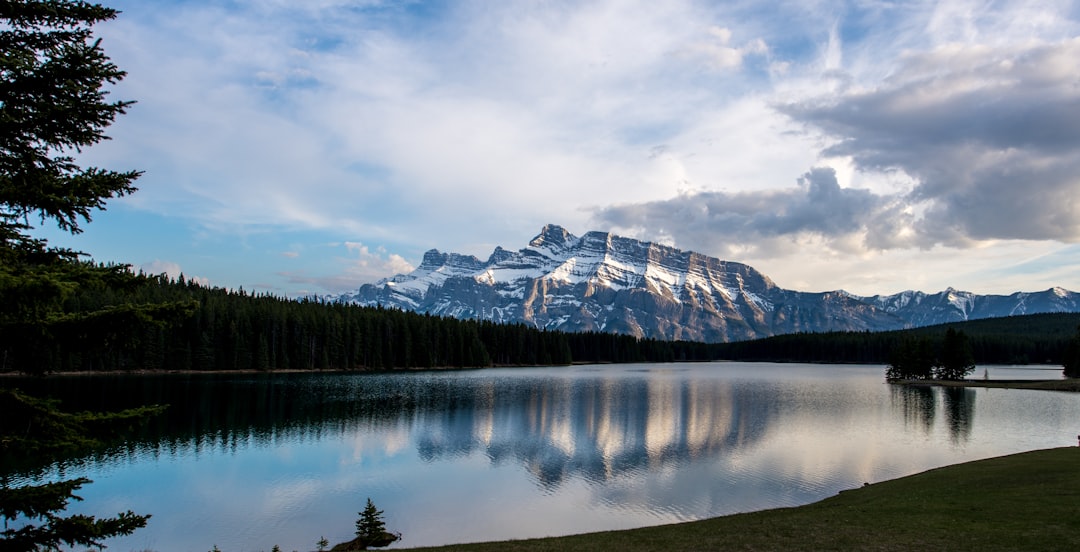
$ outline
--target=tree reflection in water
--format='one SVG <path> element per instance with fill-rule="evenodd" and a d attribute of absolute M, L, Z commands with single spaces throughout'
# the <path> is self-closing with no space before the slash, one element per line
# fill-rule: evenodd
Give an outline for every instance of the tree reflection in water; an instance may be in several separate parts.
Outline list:
<path fill-rule="evenodd" d="M 914 425 L 922 428 L 923 432 L 929 434 L 934 428 L 939 396 L 941 397 L 942 407 L 950 439 L 953 444 L 959 444 L 967 441 L 971 432 L 971 426 L 974 416 L 977 392 L 973 389 L 962 387 L 945 387 L 917 385 L 892 385 L 890 391 L 893 408 L 900 411 L 906 426 Z"/>

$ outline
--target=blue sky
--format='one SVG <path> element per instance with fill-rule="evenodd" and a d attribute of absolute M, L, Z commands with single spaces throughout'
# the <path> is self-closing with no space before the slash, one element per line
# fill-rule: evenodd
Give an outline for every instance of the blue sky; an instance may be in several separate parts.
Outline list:
<path fill-rule="evenodd" d="M 470 1 L 438 2 L 359 0 L 166 1 L 112 0 L 120 18 L 95 28 L 110 58 L 129 73 L 111 97 L 139 102 L 107 132 L 112 139 L 83 152 L 84 162 L 116 170 L 143 169 L 139 193 L 113 201 L 75 238 L 43 227 L 51 242 L 155 272 L 183 273 L 214 285 L 292 295 L 339 292 L 411 269 L 431 247 L 486 258 L 497 245 L 517 250 L 550 222 L 579 234 L 600 229 L 751 264 L 785 288 L 812 291 L 843 289 L 863 294 L 958 288 L 986 294 L 1080 287 L 1080 5 L 1075 1 L 956 2 L 882 1 Z"/>

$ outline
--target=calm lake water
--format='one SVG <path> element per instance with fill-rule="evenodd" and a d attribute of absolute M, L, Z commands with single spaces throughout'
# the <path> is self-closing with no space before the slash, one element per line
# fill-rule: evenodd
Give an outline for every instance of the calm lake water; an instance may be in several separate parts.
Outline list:
<path fill-rule="evenodd" d="M 93 479 L 69 511 L 108 516 L 128 509 L 153 515 L 147 527 L 128 537 L 108 541 L 109 550 L 199 551 L 217 546 L 225 552 L 313 549 L 322 535 L 333 543 L 349 540 L 367 496 L 384 510 L 388 528 L 404 534 L 400 547 L 557 535 L 667 523 L 812 502 L 848 489 L 949 464 L 1035 449 L 1076 445 L 1080 426 L 1080 394 L 996 389 L 903 388 L 883 383 L 883 366 L 713 363 L 586 366 L 371 375 L 313 374 L 206 376 L 76 377 L 17 383 L 64 398 L 68 407 L 110 409 L 148 403 L 174 405 L 139 438 L 105 454 L 52 467 L 35 481 L 85 476 Z M 988 378 L 1060 378 L 1060 368 L 1033 371 L 990 366 Z"/>

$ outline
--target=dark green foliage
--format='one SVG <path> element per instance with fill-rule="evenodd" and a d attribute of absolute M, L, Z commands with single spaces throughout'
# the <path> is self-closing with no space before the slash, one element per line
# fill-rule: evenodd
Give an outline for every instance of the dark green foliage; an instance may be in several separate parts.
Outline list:
<path fill-rule="evenodd" d="M 953 327 L 967 336 L 976 364 L 1058 364 L 1063 362 L 1066 348 L 1076 332 L 1080 317 L 1079 313 L 1049 313 L 978 320 L 897 331 L 879 332 L 835 332 L 791 334 L 750 341 L 708 345 L 710 358 L 731 360 L 797 362 L 891 364 L 890 354 L 908 339 L 927 339 L 934 354 L 940 349 L 946 329 Z"/>
<path fill-rule="evenodd" d="M 30 241 L 25 232 L 29 215 L 52 220 L 63 230 L 78 233 L 80 220 L 89 222 L 92 210 L 103 208 L 105 199 L 133 193 L 138 171 L 118 172 L 77 166 L 73 154 L 106 138 L 104 131 L 132 102 L 107 102 L 105 85 L 118 83 L 126 74 L 111 63 L 92 34 L 91 25 L 115 18 L 117 11 L 90 3 L 52 0 L 0 1 L 0 132 L 0 244 Z"/>
<path fill-rule="evenodd" d="M 99 447 L 106 443 L 117 440 L 146 422 L 148 418 L 158 415 L 165 410 L 165 406 L 147 406 L 116 412 L 91 412 L 69 413 L 60 410 L 57 401 L 33 397 L 14 389 L 0 388 L 0 410 L 5 414 L 0 419 L 0 459 L 4 460 L 5 464 L 33 462 L 39 463 L 45 460 Z"/>
<path fill-rule="evenodd" d="M 0 264 L 0 370 L 40 373 L 65 369 L 64 361 L 74 352 L 81 358 L 114 358 L 113 363 L 128 369 L 138 368 L 130 357 L 144 346 L 143 338 L 148 327 L 172 323 L 190 316 L 197 305 L 190 301 L 162 302 L 139 301 L 130 291 L 147 284 L 148 278 L 132 274 L 123 266 L 106 266 L 76 261 L 63 253 L 42 248 L 35 251 L 0 249 L 0 255 L 6 263 Z"/>
<path fill-rule="evenodd" d="M 930 342 L 924 338 L 908 337 L 890 351 L 889 356 L 889 361 L 886 371 L 886 379 L 891 381 L 896 380 L 917 380 L 930 379 L 933 374 L 935 359 Z"/>
<path fill-rule="evenodd" d="M 3 370 L 24 372 L 146 370 L 318 370 L 323 369 L 378 370 L 547 365 L 563 365 L 575 362 L 632 362 L 708 360 L 711 350 L 706 344 L 639 339 L 632 336 L 598 333 L 573 334 L 541 330 L 521 324 L 496 324 L 488 321 L 460 320 L 397 310 L 289 299 L 207 287 L 183 279 L 173 280 L 163 276 L 134 276 L 122 271 L 124 286 L 89 285 L 73 286 L 66 298 L 53 306 L 60 311 L 50 316 L 61 322 L 125 312 L 116 305 L 155 306 L 160 315 L 171 315 L 172 324 L 165 326 L 146 323 L 108 324 L 128 329 L 122 338 L 70 331 L 64 334 L 70 338 L 25 348 L 26 339 L 7 339 L 0 333 L 0 358 L 7 355 Z M 103 323 L 89 329 L 102 329 Z"/>
<path fill-rule="evenodd" d="M 55 222 L 61 230 L 78 234 L 80 221 L 90 222 L 91 211 L 103 209 L 106 199 L 133 193 L 138 171 L 118 172 L 78 166 L 73 155 L 106 138 L 104 131 L 131 102 L 106 102 L 106 87 L 125 77 L 92 37 L 91 26 L 115 18 L 117 11 L 82 1 L 38 0 L 0 0 L 0 368 L 39 373 L 55 368 L 60 350 L 106 355 L 133 346 L 132 337 L 148 325 L 188 314 L 191 307 L 178 304 L 144 305 L 125 300 L 104 303 L 95 308 L 70 309 L 67 303 L 80 294 L 126 289 L 139 282 L 125 267 L 99 266 L 78 262 L 76 252 L 48 248 L 45 241 L 28 236 L 31 216 Z M 59 545 L 101 547 L 101 539 L 130 533 L 146 524 L 147 517 L 128 512 L 100 520 L 87 515 L 60 516 L 70 500 L 80 500 L 73 492 L 90 481 L 84 479 L 12 488 L 5 477 L 0 493 L 0 511 L 5 519 L 0 546 L 3 550 L 59 549 Z M 60 413 L 55 404 L 6 390 L 0 396 L 4 416 L 0 426 L 0 455 L 6 467 L 19 463 L 43 463 L 62 454 L 88 449 L 113 435 L 122 425 L 147 416 L 148 410 L 108 415 Z"/>
<path fill-rule="evenodd" d="M 0 264 L 0 302 L 12 302 L 29 313 L 53 309 L 51 332 L 66 338 L 41 345 L 43 337 L 0 332 L 0 370 L 28 372 L 154 370 L 381 370 L 507 366 L 560 365 L 575 363 L 659 362 L 733 360 L 891 364 L 891 354 L 907 341 L 923 341 L 929 350 L 920 355 L 936 363 L 949 327 L 964 335 L 977 364 L 1061 363 L 1080 322 L 1080 314 L 1046 314 L 994 319 L 891 332 L 840 332 L 784 335 L 755 341 L 713 344 L 644 339 L 609 333 L 569 333 L 541 330 L 525 325 L 448 318 L 391 309 L 296 300 L 203 286 L 190 281 L 159 276 L 133 276 L 119 267 L 80 266 L 73 274 L 92 269 L 101 275 L 78 275 L 82 285 L 67 286 L 74 277 L 43 277 L 37 288 L 69 290 L 62 301 L 35 304 L 23 298 L 30 296 L 29 284 L 18 293 L 4 294 L 3 282 L 9 266 Z M 75 321 L 127 316 L 128 323 L 86 324 L 81 331 Z M 153 319 L 173 321 L 166 325 L 139 322 L 141 309 Z"/>
<path fill-rule="evenodd" d="M 356 539 L 337 545 L 330 550 L 334 552 L 340 552 L 360 550 L 366 550 L 370 547 L 385 547 L 400 539 L 401 535 L 387 531 L 382 517 L 383 512 L 377 508 L 369 497 L 364 510 L 359 513 L 359 518 L 356 522 Z M 326 542 L 324 538 L 319 542 L 320 550 L 324 548 Z"/>
<path fill-rule="evenodd" d="M 127 535 L 146 525 L 149 515 L 138 515 L 129 510 L 113 518 L 97 519 L 93 516 L 75 515 L 64 517 L 55 513 L 64 510 L 70 500 L 82 500 L 73 492 L 91 481 L 84 478 L 42 485 L 14 488 L 0 487 L 0 515 L 5 519 L 5 530 L 0 533 L 0 548 L 6 551 L 29 551 L 59 549 L 60 545 L 104 548 L 100 540 L 114 536 Z M 9 521 L 20 518 L 38 523 L 27 523 L 16 529 L 8 527 Z"/>
<path fill-rule="evenodd" d="M 893 347 L 889 354 L 889 361 L 886 371 L 886 379 L 890 381 L 901 380 L 924 380 L 932 378 L 944 380 L 961 380 L 974 370 L 975 362 L 970 343 L 965 333 L 949 327 L 937 347 L 926 337 L 909 335 L 901 342 Z"/>
<path fill-rule="evenodd" d="M 1068 377 L 1075 378 L 1080 377 L 1080 326 L 1077 326 L 1076 333 L 1068 343 L 1065 350 L 1062 363 L 1064 370 L 1064 375 Z"/>
<path fill-rule="evenodd" d="M 942 349 L 939 361 L 934 370 L 934 375 L 937 379 L 948 380 L 962 380 L 975 369 L 974 357 L 969 340 L 963 331 L 957 331 L 950 327 L 945 333 L 942 344 Z"/>
<path fill-rule="evenodd" d="M 0 389 L 0 410 L 5 414 L 0 420 L 0 463 L 5 466 L 36 466 L 64 456 L 90 450 L 121 438 L 150 417 L 163 411 L 164 407 L 145 407 L 113 413 L 68 413 L 60 411 L 56 402 L 28 396 L 16 390 Z M 4 531 L 0 533 L 0 549 L 18 551 L 58 548 L 62 543 L 68 546 L 101 547 L 101 540 L 113 536 L 126 535 L 145 525 L 149 515 L 138 515 L 128 510 L 112 518 L 97 519 L 86 515 L 60 516 L 70 500 L 82 500 L 73 492 L 91 482 L 84 478 L 37 485 L 12 487 L 5 481 L 0 490 L 0 516 L 5 520 Z M 13 527 L 12 522 L 18 519 L 21 525 Z"/>
<path fill-rule="evenodd" d="M 377 509 L 372 500 L 368 497 L 364 510 L 359 513 L 359 518 L 356 522 L 356 536 L 368 540 L 373 540 L 380 537 L 386 531 L 385 524 L 382 518 L 384 512 Z"/>

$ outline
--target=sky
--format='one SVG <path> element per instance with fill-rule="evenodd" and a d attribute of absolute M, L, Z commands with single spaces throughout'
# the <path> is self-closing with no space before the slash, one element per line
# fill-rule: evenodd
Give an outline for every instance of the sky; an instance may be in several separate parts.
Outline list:
<path fill-rule="evenodd" d="M 324 0 L 104 0 L 122 14 L 94 28 L 108 56 L 129 75 L 111 90 L 110 98 L 137 102 L 106 131 L 111 139 L 82 152 L 81 162 L 113 170 L 142 170 L 138 193 L 110 201 L 76 237 L 44 225 L 37 234 L 102 260 L 226 287 L 291 296 L 338 293 L 414 268 L 429 249 L 488 257 L 496 246 L 519 250 L 547 224 L 561 225 L 576 235 L 602 230 L 752 265 L 784 288 L 806 291 L 844 290 L 865 295 L 955 288 L 984 294 L 1080 287 L 1080 4 L 1076 1 L 761 0 L 436 1 Z"/>

